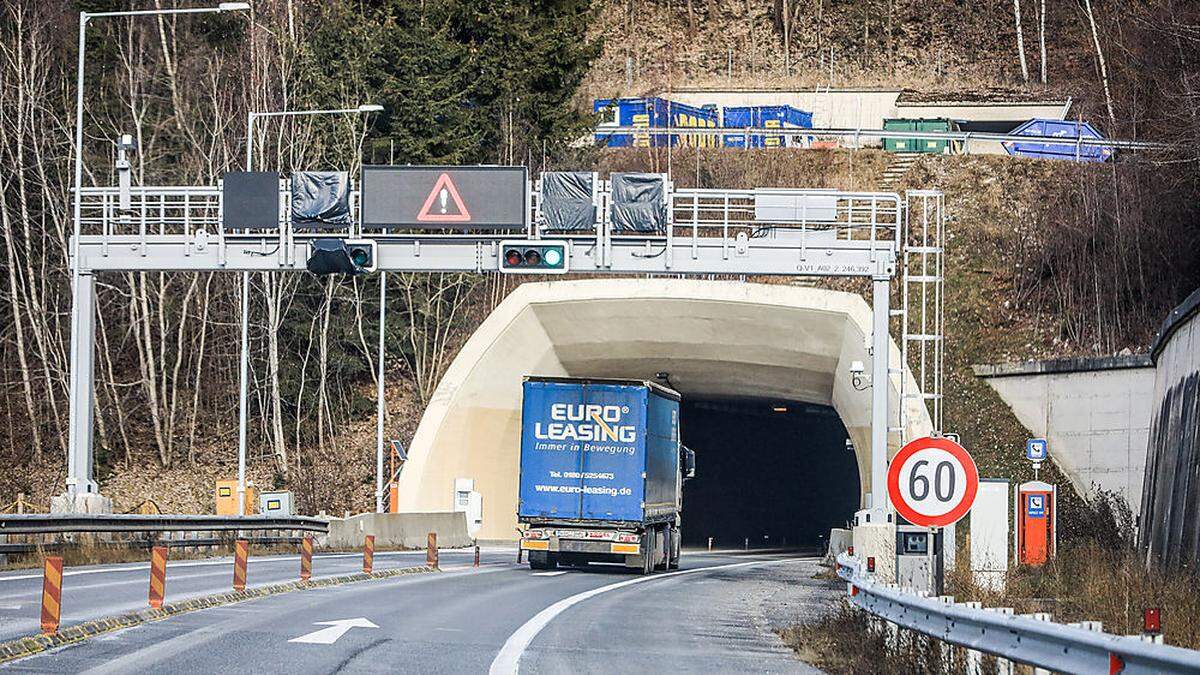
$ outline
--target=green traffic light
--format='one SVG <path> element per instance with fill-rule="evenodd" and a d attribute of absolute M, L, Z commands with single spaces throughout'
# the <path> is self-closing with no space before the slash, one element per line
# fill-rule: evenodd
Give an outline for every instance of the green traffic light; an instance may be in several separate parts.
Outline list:
<path fill-rule="evenodd" d="M 555 248 L 548 248 L 544 250 L 543 258 L 546 264 L 551 267 L 558 267 L 562 262 L 563 257 L 561 249 Z"/>
<path fill-rule="evenodd" d="M 360 266 L 366 266 L 370 261 L 370 256 L 365 248 L 356 248 L 352 250 L 351 257 L 355 265 Z"/>

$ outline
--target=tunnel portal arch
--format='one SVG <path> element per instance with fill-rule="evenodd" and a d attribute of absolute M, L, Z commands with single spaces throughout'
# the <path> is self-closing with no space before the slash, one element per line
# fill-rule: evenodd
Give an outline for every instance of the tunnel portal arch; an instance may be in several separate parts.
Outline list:
<path fill-rule="evenodd" d="M 450 365 L 431 398 L 411 444 L 408 461 L 399 478 L 397 509 L 403 513 L 453 510 L 455 479 L 471 478 L 483 501 L 483 526 L 476 536 L 481 539 L 514 539 L 516 532 L 521 381 L 527 375 L 653 379 L 658 372 L 669 371 L 671 384 L 686 397 L 772 399 L 830 406 L 838 413 L 856 450 L 862 506 L 870 489 L 870 387 L 854 387 L 848 371 L 853 360 L 869 364 L 871 309 L 861 295 L 792 285 L 698 280 L 616 278 L 525 283 L 512 292 L 481 324 Z M 915 397 L 906 401 L 907 439 L 927 435 L 932 427 L 925 407 Z M 897 427 L 900 374 L 889 376 L 890 428 Z M 889 433 L 889 458 L 898 450 L 901 436 Z M 893 341 L 889 362 L 895 367 L 902 358 Z M 908 392 L 918 391 L 916 384 L 905 370 Z"/>

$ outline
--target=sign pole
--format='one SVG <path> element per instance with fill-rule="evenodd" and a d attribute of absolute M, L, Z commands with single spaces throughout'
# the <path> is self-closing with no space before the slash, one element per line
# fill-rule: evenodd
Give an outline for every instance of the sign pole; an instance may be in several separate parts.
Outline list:
<path fill-rule="evenodd" d="M 377 386 L 377 418 L 376 489 L 375 493 L 377 513 L 384 513 L 383 499 L 384 491 L 384 441 L 385 391 L 384 376 L 385 372 L 384 359 L 385 355 L 386 283 L 386 272 L 381 272 L 379 298 L 380 304 L 379 319 L 378 363 Z"/>
<path fill-rule="evenodd" d="M 872 346 L 872 381 L 871 446 L 871 488 L 872 502 L 870 507 L 879 523 L 885 523 L 889 509 L 889 497 L 886 482 L 888 469 L 887 458 L 888 394 L 888 361 L 890 337 L 888 332 L 890 275 L 878 275 L 873 277 L 872 292 L 873 325 Z"/>

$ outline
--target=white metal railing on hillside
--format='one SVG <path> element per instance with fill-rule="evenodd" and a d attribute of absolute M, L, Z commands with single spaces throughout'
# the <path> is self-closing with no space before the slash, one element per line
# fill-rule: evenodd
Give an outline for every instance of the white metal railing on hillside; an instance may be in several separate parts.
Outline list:
<path fill-rule="evenodd" d="M 964 152 L 968 151 L 971 142 L 989 142 L 1032 143 L 1075 146 L 1079 148 L 1098 147 L 1131 151 L 1162 150 L 1170 147 L 1163 143 L 1129 140 L 1088 138 L 1081 136 L 1035 136 L 980 132 L 826 128 L 782 128 L 660 127 L 606 126 L 594 128 L 594 140 L 601 143 L 611 136 L 637 134 L 646 139 L 676 134 L 681 140 L 680 145 L 685 145 L 684 139 L 712 136 L 762 136 L 778 139 L 787 137 L 798 139 L 813 137 L 850 139 L 855 147 L 861 147 L 863 140 L 912 139 L 959 142 L 964 144 Z"/>
<path fill-rule="evenodd" d="M 844 553 L 837 557 L 837 573 L 847 584 L 849 602 L 883 621 L 968 650 L 968 672 L 980 672 L 979 654 L 986 653 L 1008 661 L 1064 673 L 1120 673 L 1127 675 L 1200 672 L 1200 652 L 1149 641 L 1140 636 L 1121 636 L 1104 633 L 1099 622 L 1054 623 L 1049 614 L 1014 615 L 1009 608 L 983 608 L 977 603 L 956 603 L 952 596 L 930 597 L 896 585 L 877 582 L 858 558 Z"/>

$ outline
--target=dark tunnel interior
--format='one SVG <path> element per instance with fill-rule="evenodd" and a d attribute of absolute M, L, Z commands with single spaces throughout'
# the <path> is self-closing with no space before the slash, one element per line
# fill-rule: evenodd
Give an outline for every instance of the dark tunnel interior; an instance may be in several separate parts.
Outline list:
<path fill-rule="evenodd" d="M 682 442 L 696 453 L 696 477 L 684 483 L 682 530 L 684 545 L 705 547 L 712 536 L 714 548 L 741 548 L 747 538 L 752 548 L 787 546 L 820 546 L 827 538 L 831 527 L 845 526 L 859 506 L 860 487 L 854 452 L 847 444 L 847 431 L 833 408 L 788 402 L 735 400 L 714 401 L 685 400 L 681 413 Z"/>

